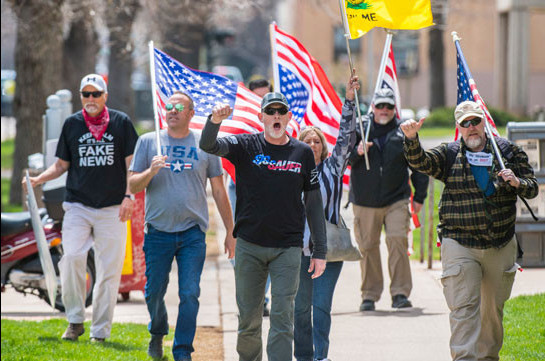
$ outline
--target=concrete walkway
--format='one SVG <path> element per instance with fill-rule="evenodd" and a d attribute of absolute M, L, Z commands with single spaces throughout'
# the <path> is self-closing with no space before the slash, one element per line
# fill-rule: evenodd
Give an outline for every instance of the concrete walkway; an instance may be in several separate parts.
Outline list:
<path fill-rule="evenodd" d="M 353 360 L 396 361 L 447 361 L 451 359 L 448 346 L 450 335 L 447 306 L 443 296 L 442 289 L 439 279 L 441 272 L 440 262 L 435 262 L 431 270 L 427 270 L 427 265 L 412 261 L 413 290 L 410 299 L 415 307 L 407 310 L 391 309 L 391 296 L 388 291 L 389 280 L 387 270 L 383 270 L 385 281 L 385 291 L 376 306 L 376 311 L 363 313 L 358 310 L 361 302 L 360 289 L 361 282 L 359 262 L 345 262 L 335 291 L 333 303 L 329 358 L 335 361 Z M 220 257 L 218 266 L 221 292 L 221 305 L 224 335 L 224 347 L 225 361 L 237 361 L 238 357 L 236 352 L 237 318 L 237 308 L 235 298 L 233 268 L 225 257 Z M 512 296 L 545 292 L 545 269 L 527 269 L 517 274 Z M 264 352 L 263 359 L 267 361 L 266 352 L 266 339 L 269 327 L 268 318 L 264 318 L 262 335 Z M 343 216 L 351 229 L 353 222 L 351 207 L 347 210 L 343 210 Z M 387 252 L 383 241 L 381 252 L 383 268 L 387 265 L 386 260 Z M 224 230 L 218 229 L 218 239 L 223 239 Z"/>

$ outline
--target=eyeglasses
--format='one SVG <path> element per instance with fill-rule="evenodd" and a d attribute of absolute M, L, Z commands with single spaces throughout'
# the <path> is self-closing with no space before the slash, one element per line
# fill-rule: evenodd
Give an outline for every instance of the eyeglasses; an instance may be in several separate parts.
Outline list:
<path fill-rule="evenodd" d="M 99 98 L 102 96 L 103 92 L 99 91 L 95 91 L 91 92 L 87 91 L 81 91 L 81 94 L 83 98 L 88 98 L 91 96 L 94 98 Z"/>
<path fill-rule="evenodd" d="M 275 115 L 277 112 L 279 115 L 283 115 L 287 114 L 288 110 L 288 108 L 284 107 L 276 108 L 268 107 L 264 109 L 263 112 L 268 115 Z"/>
<path fill-rule="evenodd" d="M 165 107 L 166 111 L 170 111 L 174 109 L 178 112 L 182 112 L 184 109 L 184 105 L 179 103 L 174 105 L 170 103 L 169 103 L 165 105 Z"/>
<path fill-rule="evenodd" d="M 476 126 L 481 123 L 482 119 L 477 117 L 476 118 L 468 119 L 465 120 L 460 123 L 460 126 L 463 128 L 469 128 L 470 125 Z"/>
<path fill-rule="evenodd" d="M 385 107 L 390 110 L 392 110 L 396 107 L 394 105 L 385 103 L 380 103 L 382 104 L 377 104 L 376 103 L 375 108 L 379 109 L 383 109 Z"/>

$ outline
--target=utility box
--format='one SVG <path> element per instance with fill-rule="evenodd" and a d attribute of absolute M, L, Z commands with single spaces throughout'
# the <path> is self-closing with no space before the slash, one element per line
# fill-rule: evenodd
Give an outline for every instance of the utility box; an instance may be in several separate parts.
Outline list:
<path fill-rule="evenodd" d="M 519 146 L 527 153 L 530 165 L 532 166 L 539 185 L 539 193 L 536 198 L 526 200 L 533 212 L 540 220 L 534 221 L 526 206 L 519 199 L 517 203 L 517 218 L 515 228 L 516 236 L 524 252 L 523 258 L 518 261 L 523 267 L 545 267 L 545 122 L 525 122 L 521 123 L 509 122 L 507 126 L 507 136 L 509 140 Z"/>

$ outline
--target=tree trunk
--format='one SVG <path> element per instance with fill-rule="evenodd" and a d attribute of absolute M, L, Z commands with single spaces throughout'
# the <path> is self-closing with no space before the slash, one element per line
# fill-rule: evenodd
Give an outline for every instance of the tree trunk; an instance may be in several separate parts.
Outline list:
<path fill-rule="evenodd" d="M 106 19 L 110 34 L 109 42 L 110 46 L 110 52 L 108 78 L 108 106 L 115 109 L 120 110 L 128 114 L 131 119 L 134 119 L 135 110 L 134 103 L 134 95 L 131 83 L 131 77 L 133 69 L 132 53 L 133 49 L 131 38 L 131 31 L 139 6 L 139 0 L 111 0 L 107 2 L 106 11 Z"/>
<path fill-rule="evenodd" d="M 442 28 L 444 23 L 443 18 L 443 6 L 446 6 L 446 1 L 442 0 L 437 0 L 433 2 L 432 10 L 436 10 L 433 14 L 434 20 L 436 24 L 429 32 L 429 48 L 430 76 L 430 106 L 431 110 L 436 108 L 445 106 L 445 88 L 444 55 L 443 32 Z"/>
<path fill-rule="evenodd" d="M 173 27 L 167 28 L 163 39 L 164 51 L 171 56 L 185 65 L 194 69 L 199 69 L 199 54 L 200 46 L 204 45 L 206 29 L 205 25 L 201 23 L 195 24 L 181 24 L 177 27 Z"/>
<path fill-rule="evenodd" d="M 45 112 L 47 96 L 59 89 L 61 83 L 62 65 L 62 18 L 61 7 L 63 0 L 24 1 L 12 0 L 12 6 L 18 20 L 17 37 L 15 56 L 15 69 L 17 73 L 16 86 L 14 101 L 14 113 L 17 120 L 13 169 L 10 191 L 10 204 L 21 204 L 21 177 L 23 169 L 27 167 L 29 154 L 42 152 L 42 116 Z"/>
<path fill-rule="evenodd" d="M 63 88 L 68 89 L 72 92 L 72 100 L 75 110 L 80 106 L 79 96 L 79 87 L 82 77 L 90 73 L 94 73 L 96 67 L 97 55 L 99 48 L 98 39 L 92 19 L 88 14 L 91 10 L 86 6 L 77 9 L 74 17 L 71 22 L 68 37 L 64 40 L 63 49 L 63 80 L 62 84 Z"/>

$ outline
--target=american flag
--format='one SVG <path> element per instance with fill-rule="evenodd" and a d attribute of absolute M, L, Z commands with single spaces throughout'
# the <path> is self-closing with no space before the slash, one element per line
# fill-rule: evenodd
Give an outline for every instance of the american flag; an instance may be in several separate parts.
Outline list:
<path fill-rule="evenodd" d="M 273 69 L 275 76 L 275 89 L 281 92 L 286 96 L 295 120 L 300 128 L 309 125 L 317 126 L 322 130 L 327 141 L 329 150 L 333 150 L 338 134 L 342 105 L 341 101 L 318 62 L 312 56 L 297 39 L 278 28 L 276 24 L 272 24 L 271 31 L 273 39 Z"/>
<path fill-rule="evenodd" d="M 385 66 L 384 73 L 382 81 L 381 88 L 388 88 L 393 91 L 395 96 L 395 100 L 396 116 L 401 119 L 401 115 L 400 94 L 397 79 L 397 72 L 395 62 L 394 54 L 392 46 L 390 42 L 390 46 Z M 370 106 L 369 111 L 373 110 Z"/>
<path fill-rule="evenodd" d="M 275 75 L 275 88 L 286 96 L 295 120 L 300 130 L 306 126 L 316 126 L 321 129 L 326 139 L 328 148 L 331 153 L 336 142 L 339 130 L 342 107 L 342 102 L 329 81 L 325 73 L 319 64 L 297 39 L 279 28 L 275 23 L 270 26 L 273 39 L 273 71 Z M 347 188 L 349 184 L 349 178 L 350 170 L 348 169 L 342 181 Z"/>
<path fill-rule="evenodd" d="M 263 131 L 262 122 L 257 118 L 260 112 L 261 98 L 257 95 L 242 85 L 238 84 L 227 78 L 219 75 L 189 68 L 158 49 L 154 49 L 155 69 L 155 76 L 157 88 L 157 107 L 161 129 L 166 126 L 165 118 L 166 114 L 164 107 L 170 96 L 176 91 L 181 91 L 189 95 L 194 103 L 195 114 L 190 123 L 190 128 L 200 132 L 204 126 L 209 115 L 216 104 L 220 103 L 229 104 L 233 110 L 229 118 L 223 121 L 218 136 L 224 136 L 245 133 L 257 133 Z M 234 167 L 222 157 L 223 166 L 234 180 Z M 293 121 L 289 122 L 288 132 L 295 136 L 299 126 Z"/>
<path fill-rule="evenodd" d="M 457 104 L 467 100 L 470 100 L 478 103 L 484 111 L 486 119 L 491 127 L 489 127 L 494 136 L 499 136 L 496 126 L 488 110 L 484 101 L 477 90 L 476 84 L 472 76 L 460 46 L 459 40 L 455 40 L 455 44 L 457 52 Z M 456 141 L 459 137 L 459 133 L 457 128 L 454 136 Z"/>

